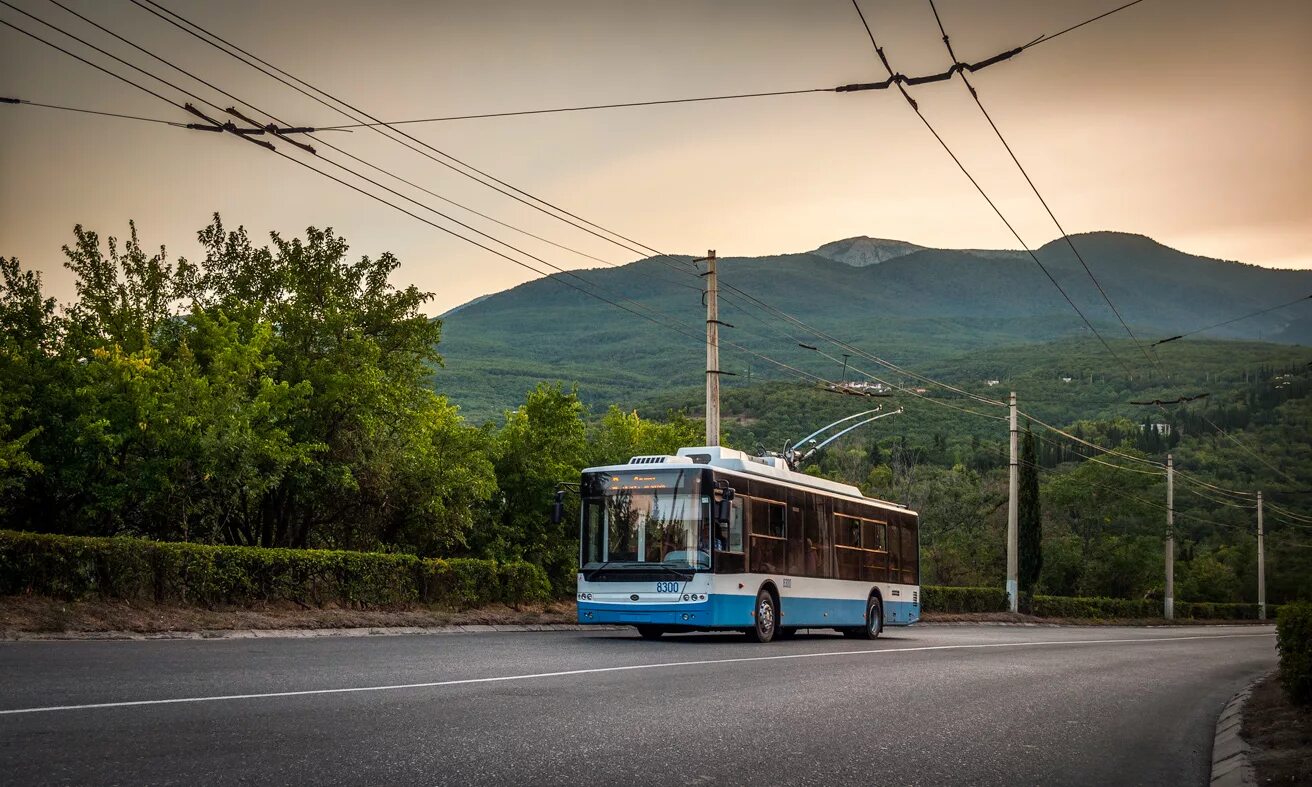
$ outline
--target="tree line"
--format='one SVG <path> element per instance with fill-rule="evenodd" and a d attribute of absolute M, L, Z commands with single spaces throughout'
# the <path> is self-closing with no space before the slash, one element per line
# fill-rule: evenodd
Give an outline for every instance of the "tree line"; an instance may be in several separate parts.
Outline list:
<path fill-rule="evenodd" d="M 220 544 L 396 551 L 424 555 L 527 559 L 547 567 L 558 582 L 573 578 L 575 536 L 572 525 L 552 526 L 544 512 L 557 482 L 576 480 L 580 467 L 695 442 L 702 426 L 680 416 L 659 424 L 615 408 L 591 420 L 573 390 L 542 383 L 500 421 L 473 427 L 431 385 L 442 325 L 421 310 L 433 294 L 391 283 L 400 262 L 391 255 L 350 257 L 346 241 L 332 231 L 310 228 L 301 239 L 272 234 L 269 246 L 254 244 L 245 229 L 227 230 L 217 215 L 198 235 L 203 255 L 194 262 L 144 248 L 133 225 L 122 243 L 77 226 L 64 263 L 74 278 L 76 298 L 62 306 L 43 292 L 40 274 L 12 258 L 0 262 L 0 512 L 6 527 L 67 534 L 129 535 Z"/>
<path fill-rule="evenodd" d="M 229 230 L 217 216 L 198 235 L 202 254 L 194 262 L 144 248 L 133 226 L 123 243 L 78 227 L 64 253 L 76 296 L 62 305 L 44 293 L 40 275 L 13 259 L 0 259 L 0 515 L 4 527 L 65 534 L 141 536 L 164 541 L 385 551 L 429 556 L 528 560 L 545 568 L 560 591 L 572 583 L 578 550 L 574 523 L 551 524 L 546 507 L 559 482 L 576 481 L 581 468 L 701 443 L 704 425 L 669 401 L 659 422 L 617 407 L 591 414 L 572 388 L 541 382 L 515 408 L 483 424 L 471 424 L 433 385 L 443 324 L 423 313 L 433 294 L 393 283 L 400 262 L 390 254 L 356 257 L 330 228 L 256 245 L 244 229 Z M 807 471 L 856 484 L 870 495 L 909 504 L 921 513 L 922 581 L 927 584 L 1000 586 L 1005 575 L 1006 436 L 966 415 L 907 400 L 905 415 L 841 439 L 820 454 Z M 1028 431 L 1023 440 L 1021 498 L 1022 588 L 1046 594 L 1149 598 L 1162 593 L 1163 479 L 1087 462 L 1079 445 Z M 1080 438 L 1159 461 L 1171 450 L 1180 468 L 1228 488 L 1264 488 L 1291 508 L 1309 514 L 1295 484 L 1282 482 L 1210 425 L 1237 430 L 1294 478 L 1312 478 L 1312 379 L 1304 372 L 1272 366 L 1205 413 L 1178 407 L 1171 415 L 1077 421 L 1066 428 Z M 1218 505 L 1177 485 L 1177 597 L 1184 601 L 1253 601 L 1256 558 L 1250 511 Z M 725 443 L 748 451 L 772 449 L 852 410 L 850 399 L 779 382 L 725 392 Z M 1272 602 L 1312 595 L 1312 550 L 1293 546 L 1297 531 L 1268 518 L 1268 577 Z"/>

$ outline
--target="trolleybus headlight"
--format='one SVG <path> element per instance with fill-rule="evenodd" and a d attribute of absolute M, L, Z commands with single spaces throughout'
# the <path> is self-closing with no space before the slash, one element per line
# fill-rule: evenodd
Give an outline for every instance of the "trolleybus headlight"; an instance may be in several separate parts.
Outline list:
<path fill-rule="evenodd" d="M 587 600 L 592 600 L 593 596 L 590 592 L 585 594 Z"/>
<path fill-rule="evenodd" d="M 691 599 L 690 598 L 689 594 L 683 594 L 682 599 L 684 601 L 688 601 Z"/>

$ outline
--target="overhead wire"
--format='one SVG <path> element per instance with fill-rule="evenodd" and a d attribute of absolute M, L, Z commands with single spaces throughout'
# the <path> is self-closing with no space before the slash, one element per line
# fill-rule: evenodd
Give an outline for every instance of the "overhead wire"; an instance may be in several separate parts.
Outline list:
<path fill-rule="evenodd" d="M 847 92 L 831 87 L 707 96 L 673 99 L 641 101 L 539 109 L 445 116 L 323 126 L 318 129 L 344 130 L 377 126 L 390 126 L 523 116 L 579 112 L 619 108 L 626 108 L 745 99 L 750 98 L 787 96 L 826 92 Z"/>
<path fill-rule="evenodd" d="M 1065 242 L 1121 325 L 1150 364 L 1161 368 L 1160 362 L 1148 353 L 1087 263 L 1045 198 L 982 102 L 975 87 L 970 81 L 965 72 L 961 71 L 959 75 L 968 93 L 1051 220 Z M 958 61 L 934 0 L 928 0 L 947 52 L 954 63 Z"/>
<path fill-rule="evenodd" d="M 1200 333 L 1274 311 L 1286 308 L 1312 299 L 1312 293 L 1281 304 L 1263 309 L 1177 335 L 1155 341 L 1149 347 L 1155 347 L 1167 343 L 1172 342 Z"/>
<path fill-rule="evenodd" d="M 1305 522 L 1312 523 L 1312 516 L 1303 515 L 1289 510 L 1268 500 L 1264 500 L 1264 507 L 1290 518 Z"/>
<path fill-rule="evenodd" d="M 361 116 L 375 122 L 370 128 L 392 142 L 407 148 L 456 173 L 552 218 L 575 227 L 602 240 L 643 256 L 645 252 L 633 247 L 637 242 L 576 215 L 552 203 L 516 187 L 401 130 L 392 128 L 376 117 L 346 101 L 280 68 L 185 17 L 152 0 L 129 0 L 134 4 L 153 15 L 238 61 L 262 73 L 352 121 L 359 121 Z M 670 255 L 660 255 L 673 261 L 677 259 Z"/>
<path fill-rule="evenodd" d="M 1131 0 L 1131 1 L 1089 19 L 1083 21 L 1050 35 L 1044 35 L 1025 45 L 1022 49 L 1028 49 L 1055 39 L 1080 28 L 1143 2 L 1143 0 Z"/>
<path fill-rule="evenodd" d="M 330 143 L 310 134 L 311 139 L 361 164 L 455 207 L 511 230 L 561 249 L 600 263 L 613 266 L 617 264 L 564 245 L 488 215 L 433 191 L 350 153 Z M 107 34 L 234 101 L 247 106 L 257 113 L 276 118 L 270 113 L 242 100 L 205 79 L 185 69 L 112 31 L 72 9 L 57 0 L 49 0 L 49 2 Z M 701 288 L 676 282 L 669 282 L 676 285 L 700 291 Z M 221 112 L 230 111 L 206 101 L 216 110 Z M 445 218 L 452 221 L 458 221 L 439 212 Z M 329 129 L 309 129 L 315 132 Z M 198 100 L 204 100 L 193 95 Z"/>
<path fill-rule="evenodd" d="M 1084 481 L 1092 487 L 1110 492 L 1123 499 L 1132 500 L 1165 512 L 1174 512 L 1176 519 L 1187 519 L 1198 523 L 1239 530 L 1248 531 L 1246 527 L 1218 521 L 1198 516 L 1193 514 L 1140 496 L 1112 486 L 1094 481 Z M 1052 473 L 1056 470 L 1022 459 L 1017 459 L 1018 464 L 1032 468 L 1041 473 Z M 996 451 L 1001 455 L 1006 456 L 1008 452 L 1000 446 L 995 446 Z"/>
<path fill-rule="evenodd" d="M 1125 362 L 1114 350 L 1048 269 L 1042 262 L 961 161 L 955 153 L 921 111 L 918 104 L 900 84 L 899 89 L 907 103 L 949 156 L 1011 233 L 1017 241 L 1099 341 L 1110 356 L 1122 366 L 1128 376 L 1132 378 L 1133 373 Z M 882 48 L 878 44 L 857 0 L 852 0 L 853 7 L 857 12 L 879 60 L 890 75 L 895 73 Z"/>
<path fill-rule="evenodd" d="M 699 335 L 690 333 L 671 323 L 664 323 L 642 312 L 636 311 L 595 292 L 590 291 L 556 277 L 508 255 L 416 214 L 379 196 L 286 154 L 269 145 L 271 151 L 284 158 L 356 191 L 422 222 L 534 272 L 555 280 L 587 295 L 648 320 L 674 329 L 700 342 L 704 339 Z M 174 89 L 222 112 L 218 106 L 199 96 L 104 50 L 38 17 L 16 8 L 4 0 L 0 0 L 0 4 L 5 5 L 71 38 L 96 51 L 136 70 Z M 180 104 L 136 82 L 77 55 L 51 42 L 14 25 L 5 20 L 0 20 L 5 25 L 92 66 L 177 108 L 184 108 Z M 757 352 L 739 347 L 730 341 L 731 346 L 774 365 L 823 383 L 830 384 L 828 380 L 783 363 Z M 440 215 L 446 215 L 377 183 L 329 159 L 323 158 L 323 160 L 334 165 L 355 176 Z M 533 256 L 494 238 L 487 237 L 526 256 Z M 100 28 L 111 35 L 118 37 L 126 43 L 132 43 L 107 30 Z M 248 104 L 234 96 L 228 96 L 239 103 Z M 220 92 L 225 92 L 215 87 Z"/>
<path fill-rule="evenodd" d="M 148 123 L 165 125 L 182 128 L 186 127 L 186 123 L 157 118 L 146 117 L 120 113 L 54 104 L 9 97 L 0 97 L 0 104 L 23 105 L 63 111 L 139 121 Z"/>
<path fill-rule="evenodd" d="M 509 189 L 578 221 L 615 237 L 610 238 L 575 222 L 555 215 L 543 208 L 527 202 L 523 199 L 485 182 L 476 177 L 430 155 L 417 151 L 429 158 L 495 190 L 558 219 L 582 229 L 598 237 L 639 254 L 651 253 L 666 260 L 675 260 L 675 257 L 648 246 L 619 233 L 592 222 L 484 172 L 399 130 L 394 129 L 368 113 L 298 77 L 294 76 L 219 36 L 152 0 L 130 0 L 135 4 L 180 29 L 256 69 L 343 115 L 350 117 L 348 112 L 332 105 L 302 88 L 287 81 L 289 78 L 355 112 L 376 122 L 370 127 L 381 133 L 381 128 L 386 128 L 488 179 Z M 991 404 L 1002 406 L 1002 403 L 985 399 L 937 381 L 926 380 Z M 225 45 L 286 77 L 282 78 L 226 49 Z M 888 364 L 882 359 L 861 351 L 863 356 L 882 364 Z M 162 11 L 194 28 L 190 29 L 158 12 Z M 385 137 L 414 150 L 414 147 L 384 133 Z M 746 293 L 726 284 L 727 289 L 733 290 L 746 297 L 753 297 Z M 908 370 L 897 368 L 901 373 L 915 375 Z M 753 299 L 759 304 L 764 305 L 760 300 Z M 204 32 L 203 36 L 194 30 Z M 216 41 L 221 42 L 224 46 L 220 46 Z M 890 80 L 896 75 L 890 74 Z M 789 318 L 803 325 L 794 318 Z M 618 237 L 622 242 L 613 239 Z M 851 344 L 846 347 L 852 349 Z M 811 330 L 810 326 L 804 326 Z"/>

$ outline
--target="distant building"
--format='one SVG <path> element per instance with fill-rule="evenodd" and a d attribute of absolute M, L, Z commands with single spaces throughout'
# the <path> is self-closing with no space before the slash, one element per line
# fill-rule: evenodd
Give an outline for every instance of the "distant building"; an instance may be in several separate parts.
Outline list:
<path fill-rule="evenodd" d="M 1061 381 L 1065 383 L 1069 383 L 1073 381 L 1073 378 L 1069 376 L 1061 376 Z"/>
<path fill-rule="evenodd" d="M 1146 429 L 1150 428 L 1159 435 L 1166 436 L 1170 436 L 1172 429 L 1170 423 L 1155 422 L 1148 424 L 1140 424 L 1140 431 L 1146 431 Z"/>
<path fill-rule="evenodd" d="M 844 384 L 845 387 L 851 390 L 880 392 L 881 393 L 891 389 L 882 383 L 865 381 L 855 381 Z"/>
<path fill-rule="evenodd" d="M 985 380 L 985 384 L 990 387 L 996 386 L 1000 384 L 999 380 L 994 379 L 992 380 Z"/>

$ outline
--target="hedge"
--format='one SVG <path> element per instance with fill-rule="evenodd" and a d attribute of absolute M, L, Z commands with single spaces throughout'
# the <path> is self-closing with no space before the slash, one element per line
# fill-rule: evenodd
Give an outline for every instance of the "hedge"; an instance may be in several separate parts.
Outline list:
<path fill-rule="evenodd" d="M 364 607 L 423 604 L 465 608 L 497 602 L 512 604 L 548 599 L 549 582 L 542 569 L 529 563 L 463 559 L 425 559 L 410 555 L 340 551 L 221 546 L 152 541 L 125 537 L 103 538 L 49 535 L 0 530 L 0 595 L 37 594 L 69 599 L 102 598 L 210 605 L 286 601 L 312 605 L 339 604 Z"/>
<path fill-rule="evenodd" d="M 1021 594 L 1019 606 L 1022 612 L 1040 617 L 1088 619 L 1138 619 L 1163 617 L 1163 603 L 1159 600 L 1136 600 L 1090 597 L 1067 597 Z M 1009 609 L 1006 591 L 1000 588 L 977 587 L 922 586 L 921 591 L 922 610 L 927 612 L 954 613 L 1004 612 Z M 1176 603 L 1174 610 L 1176 619 L 1197 620 L 1256 620 L 1260 617 L 1258 604 L 1222 603 Z M 1278 608 L 1268 604 L 1268 616 L 1273 618 Z"/>
<path fill-rule="evenodd" d="M 953 613 L 1004 612 L 1008 610 L 1008 600 L 1006 590 L 999 588 L 977 587 L 921 586 L 921 603 L 923 611 Z"/>
<path fill-rule="evenodd" d="M 1301 602 L 1284 605 L 1277 616 L 1277 645 L 1280 657 L 1280 681 L 1291 702 L 1300 705 L 1312 705 L 1312 603 Z"/>

